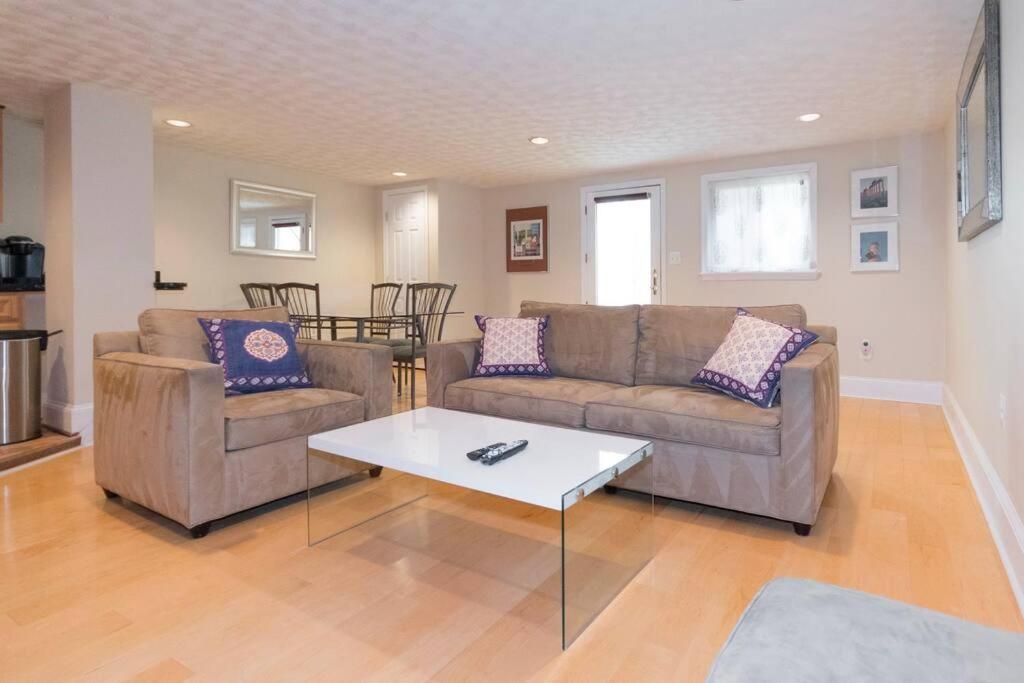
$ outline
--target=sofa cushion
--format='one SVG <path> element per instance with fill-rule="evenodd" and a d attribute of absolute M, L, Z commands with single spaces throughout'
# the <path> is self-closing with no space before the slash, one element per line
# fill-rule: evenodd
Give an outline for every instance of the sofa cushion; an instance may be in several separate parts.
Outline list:
<path fill-rule="evenodd" d="M 255 393 L 292 388 L 313 388 L 297 348 L 296 335 L 299 326 L 298 322 L 281 322 L 199 318 L 198 322 L 209 340 L 210 348 L 210 360 L 219 364 L 225 373 L 225 393 Z"/>
<path fill-rule="evenodd" d="M 708 361 L 726 338 L 736 315 L 736 307 L 705 307 L 651 305 L 642 307 L 639 317 L 639 336 L 636 364 L 636 385 L 648 384 L 693 386 L 692 379 Z M 794 304 L 768 307 L 745 307 L 751 315 L 786 326 L 806 328 L 806 314 L 802 306 Z"/>
<path fill-rule="evenodd" d="M 225 398 L 225 449 L 231 451 L 316 433 L 363 421 L 364 409 L 362 397 L 350 393 L 325 389 L 309 388 L 229 396 Z"/>
<path fill-rule="evenodd" d="M 622 387 L 620 384 L 559 377 L 546 378 L 516 377 L 475 377 L 458 381 L 447 386 L 444 399 L 446 408 L 515 419 L 581 428 L 584 424 L 584 407 L 587 402 Z"/>
<path fill-rule="evenodd" d="M 602 306 L 546 303 L 525 301 L 521 303 L 520 317 L 538 317 L 549 316 L 549 324 L 545 334 L 545 355 L 552 372 L 557 376 L 609 382 L 625 385 L 634 385 L 634 379 L 638 333 L 637 324 L 640 306 Z"/>
<path fill-rule="evenodd" d="M 696 384 L 702 385 L 763 408 L 769 408 L 775 399 L 781 383 L 783 366 L 808 346 L 817 340 L 817 335 L 798 328 L 784 326 L 752 316 L 745 309 L 739 308 L 731 330 L 723 343 L 708 362 L 692 380 Z"/>
<path fill-rule="evenodd" d="M 764 409 L 738 401 L 716 392 L 698 388 L 644 385 L 625 388 L 605 394 L 589 402 L 585 411 L 585 423 L 587 428 L 710 447 L 756 455 L 778 455 L 780 451 L 781 407 Z"/>
<path fill-rule="evenodd" d="M 545 357 L 544 348 L 545 331 L 549 320 L 547 316 L 538 318 L 501 318 L 476 315 L 475 319 L 479 328 L 483 333 L 478 361 L 473 370 L 473 376 L 511 376 L 516 375 L 527 376 L 550 377 L 552 373 Z"/>
<path fill-rule="evenodd" d="M 233 310 L 208 310 L 148 309 L 139 315 L 140 345 L 143 353 L 156 356 L 178 358 L 209 362 L 209 343 L 198 322 L 198 318 L 216 318 L 287 322 L 289 318 L 286 309 L 282 307 L 270 307 L 266 308 Z"/>

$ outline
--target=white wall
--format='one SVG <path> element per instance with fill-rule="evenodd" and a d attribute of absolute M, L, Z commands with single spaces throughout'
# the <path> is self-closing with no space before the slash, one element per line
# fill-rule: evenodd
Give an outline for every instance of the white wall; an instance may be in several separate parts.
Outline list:
<path fill-rule="evenodd" d="M 244 282 L 320 282 L 323 313 L 356 314 L 369 311 L 369 286 L 376 274 L 375 246 L 378 205 L 377 189 L 310 173 L 211 155 L 176 146 L 160 144 L 155 149 L 155 201 L 156 265 L 165 281 L 185 281 L 189 286 L 181 292 L 158 292 L 157 305 L 172 308 L 241 308 L 246 306 L 239 285 Z M 312 192 L 317 195 L 317 256 L 316 260 L 229 254 L 230 182 L 232 178 Z"/>
<path fill-rule="evenodd" d="M 958 418 L 962 416 L 965 437 L 960 444 L 969 465 L 972 458 L 979 464 L 974 481 L 984 504 L 988 487 L 996 542 L 1003 542 L 1012 580 L 1016 572 L 1018 597 L 1024 609 L 1024 526 L 1020 520 L 1024 507 L 1024 320 L 1021 303 L 1024 298 L 1024 99 L 1024 3 L 1006 1 L 1002 4 L 1002 140 L 1004 217 L 1002 222 L 966 243 L 958 243 L 952 218 L 955 182 L 952 174 L 954 154 L 954 126 L 947 131 L 947 220 L 944 232 L 948 245 L 948 282 L 946 380 L 953 407 L 950 411 L 955 432 Z M 1006 416 L 1000 418 L 1000 395 L 1006 397 Z"/>
<path fill-rule="evenodd" d="M 659 178 L 666 179 L 666 251 L 681 251 L 682 264 L 668 267 L 663 280 L 665 303 L 704 305 L 759 305 L 796 302 L 805 305 L 811 323 L 835 325 L 839 333 L 843 375 L 883 378 L 940 381 L 944 377 L 946 208 L 944 202 L 944 134 L 937 132 L 897 138 L 757 156 L 660 167 L 554 182 L 485 190 L 483 201 L 487 283 L 486 310 L 491 314 L 515 313 L 522 299 L 574 302 L 581 301 L 580 244 L 580 187 L 602 183 Z M 818 162 L 818 261 L 822 276 L 815 281 L 706 281 L 700 279 L 700 175 L 708 173 L 804 162 Z M 900 242 L 901 270 L 897 273 L 850 273 L 850 170 L 888 165 L 900 166 Z M 505 209 L 547 204 L 549 214 L 549 273 L 505 273 Z M 874 360 L 864 362 L 857 353 L 860 339 L 869 338 L 875 346 Z"/>
<path fill-rule="evenodd" d="M 3 166 L 5 171 L 3 184 L 4 206 L 3 217 L 0 221 L 0 238 L 14 234 L 27 236 L 42 242 L 44 230 L 43 207 L 43 133 L 41 125 L 5 113 L 3 136 Z"/>

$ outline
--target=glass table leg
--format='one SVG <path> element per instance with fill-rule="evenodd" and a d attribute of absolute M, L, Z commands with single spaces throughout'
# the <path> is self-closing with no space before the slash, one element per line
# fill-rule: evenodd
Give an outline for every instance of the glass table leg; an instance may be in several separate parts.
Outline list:
<path fill-rule="evenodd" d="M 614 488 L 609 484 L 628 469 L 630 485 L 652 492 L 653 474 L 655 458 L 649 445 L 633 463 L 625 463 L 618 469 L 605 472 L 562 496 L 562 648 L 566 649 L 647 564 L 653 556 L 655 547 L 654 527 L 655 499 L 654 494 Z"/>
<path fill-rule="evenodd" d="M 382 473 L 380 467 L 307 447 L 307 523 L 308 545 L 312 546 L 394 511 L 412 504 L 428 495 L 428 481 L 418 477 L 394 472 Z"/>

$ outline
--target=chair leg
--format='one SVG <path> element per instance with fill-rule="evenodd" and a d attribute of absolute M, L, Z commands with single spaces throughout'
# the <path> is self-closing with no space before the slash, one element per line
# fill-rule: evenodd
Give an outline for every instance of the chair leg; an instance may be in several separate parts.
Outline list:
<path fill-rule="evenodd" d="M 800 536 L 805 537 L 809 535 L 812 527 L 812 525 L 793 522 L 793 527 L 796 534 Z"/>
<path fill-rule="evenodd" d="M 370 477 L 375 478 L 380 477 L 382 472 L 383 468 L 382 466 L 375 466 L 368 471 Z"/>
<path fill-rule="evenodd" d="M 193 539 L 199 539 L 205 537 L 209 532 L 212 525 L 212 521 L 203 523 L 189 529 L 189 533 Z"/>

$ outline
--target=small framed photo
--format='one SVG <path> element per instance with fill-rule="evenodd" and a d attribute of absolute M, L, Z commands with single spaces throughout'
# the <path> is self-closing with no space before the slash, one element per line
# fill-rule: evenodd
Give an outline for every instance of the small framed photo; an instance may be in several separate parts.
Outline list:
<path fill-rule="evenodd" d="M 887 271 L 899 271 L 899 255 L 898 222 L 852 224 L 851 229 L 851 271 L 856 272 Z"/>
<path fill-rule="evenodd" d="M 548 270 L 547 245 L 547 206 L 506 210 L 506 272 L 535 272 Z"/>
<path fill-rule="evenodd" d="M 891 166 L 877 168 L 851 171 L 851 217 L 856 218 L 866 218 L 898 215 L 898 166 Z"/>

